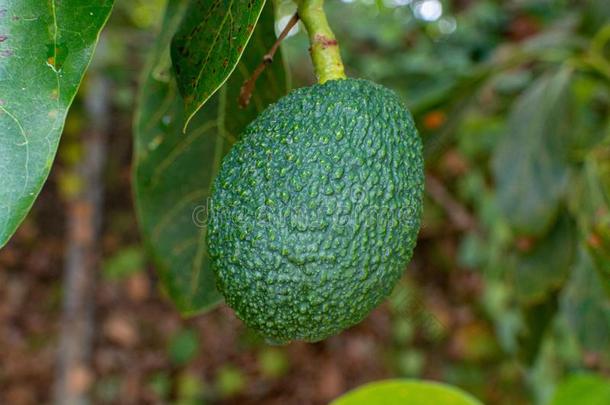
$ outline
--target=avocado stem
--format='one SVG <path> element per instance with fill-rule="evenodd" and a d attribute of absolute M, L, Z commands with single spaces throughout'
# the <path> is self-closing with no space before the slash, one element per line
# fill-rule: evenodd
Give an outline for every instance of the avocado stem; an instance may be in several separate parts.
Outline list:
<path fill-rule="evenodd" d="M 285 38 L 294 26 L 298 23 L 299 17 L 297 13 L 295 13 L 281 33 L 271 48 L 263 57 L 261 62 L 250 77 L 242 85 L 238 102 L 240 107 L 243 108 L 247 107 L 253 92 L 255 84 L 258 78 L 263 72 L 267 66 L 273 62 L 273 58 L 281 43 Z"/>
<path fill-rule="evenodd" d="M 323 8 L 324 0 L 296 0 L 298 14 L 308 32 L 310 44 L 310 52 L 316 75 L 319 83 L 346 78 L 337 40 L 329 25 Z"/>

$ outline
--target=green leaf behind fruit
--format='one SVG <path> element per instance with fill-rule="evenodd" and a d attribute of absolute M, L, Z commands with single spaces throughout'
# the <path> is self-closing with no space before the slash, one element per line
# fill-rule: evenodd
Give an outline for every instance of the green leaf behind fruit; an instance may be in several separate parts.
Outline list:
<path fill-rule="evenodd" d="M 168 4 L 165 20 L 142 84 L 135 124 L 134 188 L 139 222 L 147 247 L 154 260 L 163 288 L 182 313 L 191 314 L 211 308 L 221 300 L 210 266 L 206 241 L 208 204 L 212 183 L 222 158 L 248 123 L 269 104 L 287 92 L 287 79 L 280 53 L 259 79 L 250 104 L 246 109 L 238 109 L 237 98 L 241 85 L 262 59 L 275 40 L 272 3 L 265 8 L 248 47 L 234 73 L 218 93 L 207 102 L 206 108 L 194 115 L 186 133 L 182 133 L 186 118 L 184 105 L 180 97 L 176 82 L 171 73 L 170 41 L 188 9 L 188 1 L 172 0 Z"/>

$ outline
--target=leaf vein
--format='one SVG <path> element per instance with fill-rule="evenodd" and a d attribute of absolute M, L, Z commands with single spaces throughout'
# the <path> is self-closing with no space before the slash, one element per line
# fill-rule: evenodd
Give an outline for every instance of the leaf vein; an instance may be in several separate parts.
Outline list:
<path fill-rule="evenodd" d="M 18 146 L 25 146 L 25 153 L 26 157 L 25 166 L 25 179 L 21 193 L 22 195 L 25 191 L 29 182 L 29 141 L 24 129 L 19 119 L 4 107 L 0 104 L 0 110 L 4 111 L 16 124 L 19 128 L 20 132 L 24 139 L 24 143 L 16 144 Z"/>
<path fill-rule="evenodd" d="M 195 90 L 198 86 L 204 71 L 206 68 L 210 59 L 210 56 L 215 47 L 217 43 L 223 28 L 225 24 L 229 17 L 232 19 L 231 7 L 232 7 L 234 0 L 231 0 L 227 8 L 228 11 L 220 25 L 212 43 L 205 58 L 202 66 L 195 82 Z"/>

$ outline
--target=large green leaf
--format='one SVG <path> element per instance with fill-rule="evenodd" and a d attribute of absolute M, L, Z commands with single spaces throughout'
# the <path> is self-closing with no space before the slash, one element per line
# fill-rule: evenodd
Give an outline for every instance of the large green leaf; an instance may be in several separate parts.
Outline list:
<path fill-rule="evenodd" d="M 223 84 L 229 77 L 235 68 L 252 34 L 266 0 L 191 0 L 183 19 L 172 41 L 171 48 L 171 55 L 179 89 L 184 99 L 186 119 L 184 126 L 187 126 L 194 115 L 204 104 Z"/>
<path fill-rule="evenodd" d="M 610 379 L 603 377 L 603 376 L 590 373 L 583 373 L 570 376 L 559 384 L 549 405 L 605 405 L 610 404 Z"/>
<path fill-rule="evenodd" d="M 332 402 L 331 405 L 366 405 L 373 404 L 396 405 L 426 405 L 430 404 L 439 405 L 482 405 L 479 401 L 465 392 L 457 388 L 445 384 L 429 381 L 405 380 L 385 380 L 367 384 L 347 393 Z"/>
<path fill-rule="evenodd" d="M 599 273 L 595 270 L 592 260 L 586 250 L 582 249 L 580 253 L 578 262 L 564 291 L 561 302 L 561 308 L 576 336 L 584 349 L 595 352 L 604 353 L 610 360 L 610 300 L 605 294 L 603 285 L 609 281 L 602 280 Z"/>
<path fill-rule="evenodd" d="M 236 70 L 224 87 L 193 118 L 186 133 L 181 133 L 185 123 L 185 108 L 170 70 L 169 50 L 171 37 L 188 9 L 188 0 L 170 0 L 163 26 L 142 84 L 135 127 L 134 185 L 137 211 L 146 244 L 154 259 L 163 287 L 182 313 L 191 314 L 211 307 L 221 300 L 211 271 L 206 244 L 206 218 L 211 185 L 223 156 L 238 137 L 244 126 L 269 104 L 287 91 L 286 77 L 280 56 L 260 77 L 250 104 L 245 110 L 237 107 L 237 96 L 242 83 L 251 73 L 275 40 L 273 11 L 271 3 L 265 8 L 248 47 Z"/>
<path fill-rule="evenodd" d="M 111 11 L 113 0 L 1 0 L 0 5 L 0 247 L 4 246 L 28 212 L 48 176 L 57 148 L 67 112 L 89 63 L 100 33 Z"/>
<path fill-rule="evenodd" d="M 568 175 L 568 167 L 566 163 L 566 147 L 571 129 L 569 111 L 570 106 L 569 87 L 571 76 L 571 71 L 564 69 L 553 75 L 541 78 L 515 102 L 509 117 L 508 130 L 496 151 L 493 160 L 493 168 L 497 189 L 497 196 L 500 208 L 509 222 L 518 232 L 534 235 L 539 235 L 545 232 L 552 223 L 558 210 L 560 200 L 564 192 Z"/>
<path fill-rule="evenodd" d="M 558 294 L 567 279 L 574 262 L 576 250 L 576 228 L 571 218 L 567 215 L 563 214 L 553 226 L 549 233 L 536 242 L 534 246 L 528 252 L 514 253 L 508 261 L 508 284 L 512 286 L 515 298 L 522 307 L 524 326 L 519 336 L 520 356 L 527 364 L 531 364 L 537 359 L 540 348 L 548 328 L 558 310 Z"/>

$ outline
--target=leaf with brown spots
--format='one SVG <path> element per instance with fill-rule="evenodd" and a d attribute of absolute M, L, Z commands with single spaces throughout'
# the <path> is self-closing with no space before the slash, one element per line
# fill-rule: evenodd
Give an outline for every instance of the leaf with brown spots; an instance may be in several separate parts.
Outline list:
<path fill-rule="evenodd" d="M 0 2 L 0 124 L 0 247 L 6 244 L 33 204 L 49 173 L 58 145 L 67 113 L 91 58 L 101 30 L 111 11 L 113 0 L 23 0 Z"/>
<path fill-rule="evenodd" d="M 253 72 L 275 40 L 273 8 L 271 2 L 265 7 L 252 37 L 236 69 L 218 93 L 212 97 L 205 108 L 195 114 L 184 136 L 182 132 L 186 122 L 185 108 L 178 91 L 176 82 L 169 72 L 168 50 L 171 38 L 188 8 L 188 0 L 169 0 L 164 23 L 142 84 L 135 124 L 135 154 L 133 180 L 140 228 L 164 290 L 183 314 L 189 315 L 211 308 L 220 301 L 220 295 L 216 289 L 205 242 L 207 229 L 206 218 L 211 185 L 222 158 L 247 124 L 269 104 L 287 92 L 286 72 L 279 53 L 273 64 L 261 75 L 253 94 L 252 101 L 245 109 L 238 108 L 238 99 L 241 85 Z M 216 62 L 225 62 L 223 57 Z"/>
<path fill-rule="evenodd" d="M 191 0 L 184 17 L 172 41 L 171 48 L 171 56 L 179 90 L 184 99 L 186 117 L 184 131 L 195 114 L 225 82 L 236 67 L 259 19 L 265 0 Z"/>

